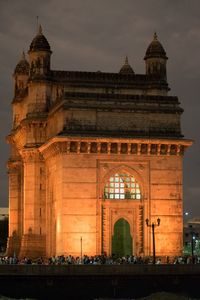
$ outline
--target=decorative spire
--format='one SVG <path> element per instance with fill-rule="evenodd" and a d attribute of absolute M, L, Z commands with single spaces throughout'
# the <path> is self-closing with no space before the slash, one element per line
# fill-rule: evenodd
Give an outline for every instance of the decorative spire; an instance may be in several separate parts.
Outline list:
<path fill-rule="evenodd" d="M 125 60 L 124 64 L 121 68 L 119 72 L 119 73 L 124 74 L 134 74 L 134 72 L 128 61 L 128 57 L 126 56 L 125 55 Z"/>
<path fill-rule="evenodd" d="M 22 56 L 21 60 L 22 58 L 22 60 L 26 60 L 25 53 L 23 49 Z"/>
<path fill-rule="evenodd" d="M 42 27 L 40 23 L 38 30 L 38 34 L 41 35 L 43 34 L 42 29 Z"/>
<path fill-rule="evenodd" d="M 153 37 L 154 41 L 157 41 L 158 40 L 157 35 L 157 34 L 158 33 L 154 32 L 154 36 Z"/>
<path fill-rule="evenodd" d="M 125 60 L 125 65 L 129 65 L 128 58 L 126 55 Z"/>
<path fill-rule="evenodd" d="M 38 33 L 39 25 L 38 26 L 39 22 L 39 16 L 37 16 L 36 19 L 36 33 Z"/>

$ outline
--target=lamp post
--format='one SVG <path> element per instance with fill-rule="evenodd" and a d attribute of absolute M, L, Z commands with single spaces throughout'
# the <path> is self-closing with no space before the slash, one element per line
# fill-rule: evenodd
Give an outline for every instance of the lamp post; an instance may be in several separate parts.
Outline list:
<path fill-rule="evenodd" d="M 82 237 L 81 235 L 80 241 L 80 245 L 81 259 L 81 265 L 82 263 Z"/>
<path fill-rule="evenodd" d="M 183 220 L 185 224 L 187 223 L 190 216 L 190 213 L 187 211 L 186 210 L 183 214 Z"/>
<path fill-rule="evenodd" d="M 153 223 L 150 223 L 148 217 L 146 220 L 146 224 L 147 226 L 152 228 L 152 234 L 153 250 L 153 263 L 154 265 L 156 261 L 156 257 L 155 244 L 155 227 L 159 226 L 160 224 L 160 218 L 157 218 L 157 223 L 151 222 Z"/>
<path fill-rule="evenodd" d="M 192 261 L 193 263 L 194 249 L 195 237 L 194 233 L 192 233 L 191 244 L 191 249 Z"/>
<path fill-rule="evenodd" d="M 198 238 L 198 233 L 193 230 L 193 226 L 191 225 L 188 227 L 192 230 L 190 230 L 191 238 L 191 249 L 192 263 L 194 263 L 194 254 L 196 239 L 197 236 Z"/>

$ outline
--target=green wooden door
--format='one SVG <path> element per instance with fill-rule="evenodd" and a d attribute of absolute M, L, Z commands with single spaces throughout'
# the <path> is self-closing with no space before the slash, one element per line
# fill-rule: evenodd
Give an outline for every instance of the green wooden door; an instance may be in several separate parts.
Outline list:
<path fill-rule="evenodd" d="M 130 226 L 128 222 L 125 219 L 121 218 L 115 223 L 114 228 L 114 234 L 112 238 L 112 254 L 114 254 L 118 256 L 132 255 L 132 238 L 130 232 Z"/>

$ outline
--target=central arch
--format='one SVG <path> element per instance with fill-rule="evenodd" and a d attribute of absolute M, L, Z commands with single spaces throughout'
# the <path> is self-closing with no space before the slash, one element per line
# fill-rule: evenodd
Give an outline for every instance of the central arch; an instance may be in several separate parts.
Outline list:
<path fill-rule="evenodd" d="M 132 245 L 132 237 L 130 233 L 130 226 L 128 222 L 123 218 L 121 218 L 115 223 L 114 228 L 114 233 L 112 237 L 112 254 L 119 256 L 133 255 L 132 254 L 132 250 L 133 252 Z"/>

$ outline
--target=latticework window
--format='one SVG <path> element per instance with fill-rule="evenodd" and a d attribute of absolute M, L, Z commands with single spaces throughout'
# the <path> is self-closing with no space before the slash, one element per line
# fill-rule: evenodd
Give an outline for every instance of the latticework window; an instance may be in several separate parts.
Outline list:
<path fill-rule="evenodd" d="M 117 173 L 110 177 L 109 180 L 105 186 L 104 191 L 104 198 L 107 199 L 133 199 L 140 200 L 141 198 L 141 191 L 139 185 L 134 177 L 128 174 L 124 173 L 120 174 Z"/>

